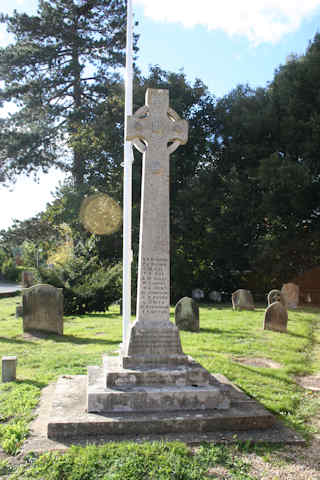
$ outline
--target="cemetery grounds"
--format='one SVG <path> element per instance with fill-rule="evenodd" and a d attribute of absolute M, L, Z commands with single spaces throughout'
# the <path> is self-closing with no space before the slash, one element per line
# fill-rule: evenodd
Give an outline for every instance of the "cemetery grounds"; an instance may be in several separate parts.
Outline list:
<path fill-rule="evenodd" d="M 22 333 L 22 319 L 14 317 L 16 306 L 21 303 L 21 296 L 0 299 L 0 356 L 18 355 L 17 381 L 0 385 L 0 479 L 93 480 L 97 479 L 114 480 L 168 480 L 232 479 L 237 480 L 316 480 L 320 478 L 320 308 L 304 307 L 289 311 L 288 330 L 287 334 L 262 330 L 264 305 L 254 311 L 233 312 L 230 306 L 200 305 L 200 333 L 180 332 L 184 351 L 213 373 L 221 373 L 261 403 L 306 440 L 306 446 L 256 445 L 238 442 L 236 436 L 232 445 L 220 445 L 204 444 L 194 447 L 178 442 L 160 442 L 148 443 L 130 442 L 70 447 L 66 453 L 48 452 L 40 456 L 30 453 L 24 456 L 23 447 L 42 389 L 62 375 L 86 374 L 87 365 L 100 365 L 102 353 L 116 354 L 121 338 L 122 321 L 118 306 L 111 307 L 104 315 L 99 313 L 64 318 L 64 336 L 50 335 L 36 337 Z M 302 388 L 303 379 L 314 380 L 318 377 L 319 391 Z M 175 316 L 171 310 L 171 320 Z"/>

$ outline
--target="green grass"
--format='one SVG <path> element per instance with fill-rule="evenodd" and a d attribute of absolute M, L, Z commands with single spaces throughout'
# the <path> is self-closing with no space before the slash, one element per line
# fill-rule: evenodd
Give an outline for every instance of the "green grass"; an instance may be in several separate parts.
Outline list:
<path fill-rule="evenodd" d="M 310 429 L 307 424 L 307 420 L 317 406 L 315 397 L 307 394 L 295 383 L 295 376 L 310 374 L 320 370 L 320 309 L 302 308 L 289 312 L 288 334 L 262 330 L 264 308 L 259 308 L 253 312 L 233 312 L 230 307 L 220 307 L 200 306 L 200 333 L 180 332 L 184 351 L 213 373 L 222 373 L 292 427 L 306 435 Z M 18 355 L 17 381 L 0 385 L 0 442 L 3 449 L 10 454 L 17 453 L 28 434 L 28 428 L 42 388 L 62 375 L 75 374 L 85 374 L 88 365 L 101 364 L 101 356 L 105 353 L 115 353 L 121 340 L 121 319 L 118 306 L 103 314 L 92 314 L 79 317 L 65 317 L 63 337 L 51 335 L 46 338 L 24 337 L 22 333 L 22 318 L 15 319 L 15 306 L 21 302 L 21 297 L 0 299 L 0 356 Z M 182 446 L 174 446 L 172 456 L 180 454 L 181 458 L 164 463 L 163 471 L 168 470 L 167 477 L 153 476 L 152 464 L 149 478 L 175 478 L 187 479 L 203 477 L 192 477 L 193 468 L 199 468 L 200 457 L 191 455 L 189 450 L 182 453 Z M 115 465 L 105 477 L 98 472 L 87 478 L 144 478 L 138 474 L 129 477 L 130 468 L 139 472 L 139 461 L 142 465 L 147 461 L 136 450 L 136 465 L 129 459 L 115 460 L 117 453 L 110 464 Z M 42 457 L 46 460 L 31 461 L 30 468 L 48 469 L 63 464 L 63 469 L 70 467 L 70 462 L 76 464 L 77 449 L 73 449 L 69 457 L 64 456 L 58 461 L 54 454 Z M 281 368 L 277 369 L 246 366 L 235 361 L 242 357 L 265 357 L 281 364 Z M 85 474 L 60 475 L 50 472 L 28 477 L 28 472 L 18 478 L 57 478 L 86 479 Z M 169 446 L 152 446 L 159 453 L 154 453 L 159 463 L 166 448 L 171 451 Z M 140 449 L 137 444 L 125 446 L 112 446 L 112 452 L 127 448 Z M 170 471 L 176 465 L 190 473 L 179 475 Z M 95 447 L 88 451 L 84 450 L 80 456 L 95 455 Z M 220 455 L 219 446 L 218 450 L 206 451 L 206 455 Z M 230 478 L 251 478 L 248 473 Z M 123 472 L 121 477 L 117 476 L 119 472 Z"/>
<path fill-rule="evenodd" d="M 32 418 L 32 411 L 38 402 L 41 389 L 64 374 L 85 374 L 89 365 L 101 364 L 101 354 L 115 352 L 121 340 L 121 319 L 118 313 L 120 307 L 115 308 L 104 314 L 91 314 L 81 317 L 64 317 L 64 336 L 51 335 L 46 338 L 24 338 L 22 330 L 22 319 L 15 317 L 15 306 L 21 303 L 21 297 L 17 296 L 12 298 L 0 299 L 0 356 L 14 355 L 18 356 L 17 375 L 17 381 L 4 384 L 0 384 L 0 444 L 5 451 L 12 454 L 17 453 L 28 433 L 28 426 Z"/>
<path fill-rule="evenodd" d="M 212 468 L 221 467 L 226 468 L 229 480 L 257 480 L 249 472 L 251 465 L 241 458 L 241 452 L 235 447 L 229 448 L 222 445 L 218 446 L 204 444 L 194 452 L 184 444 L 177 442 L 165 443 L 159 442 L 141 444 L 131 443 L 125 443 L 119 444 L 111 443 L 101 446 L 73 447 L 63 456 L 55 452 L 46 454 L 37 459 L 29 457 L 29 467 L 24 466 L 16 471 L 9 479 L 16 480 L 36 479 L 41 480 L 96 480 L 100 479 L 113 480 L 198 480 L 218 477 L 212 475 Z"/>
<path fill-rule="evenodd" d="M 217 308 L 207 307 L 201 309 L 200 324 L 200 334 L 195 334 L 188 332 L 181 332 L 181 339 L 185 351 L 197 360 L 210 371 L 222 373 L 239 386 L 247 393 L 258 400 L 270 410 L 279 414 L 288 421 L 290 425 L 305 430 L 299 409 L 300 403 L 305 396 L 303 390 L 297 386 L 294 377 L 300 375 L 310 374 L 318 368 L 313 362 L 311 354 L 312 349 L 319 340 L 314 338 L 314 331 L 320 327 L 319 316 L 319 310 L 310 307 L 289 312 L 288 332 L 286 334 L 262 330 L 264 308 L 258 308 L 254 312 L 248 311 L 234 312 L 230 307 L 223 307 Z M 263 357 L 280 363 L 283 367 L 278 369 L 256 367 L 244 365 L 234 361 L 242 357 Z"/>

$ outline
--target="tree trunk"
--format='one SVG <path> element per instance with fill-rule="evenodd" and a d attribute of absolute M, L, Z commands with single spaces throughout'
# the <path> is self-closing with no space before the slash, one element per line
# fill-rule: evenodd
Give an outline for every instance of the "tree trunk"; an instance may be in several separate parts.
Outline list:
<path fill-rule="evenodd" d="M 78 38 L 78 17 L 76 17 L 74 24 L 74 35 L 72 53 L 72 65 L 74 76 L 73 90 L 74 106 L 74 111 L 72 116 L 70 132 L 72 136 L 77 136 L 81 128 L 81 113 L 82 101 L 81 78 L 81 67 L 79 59 Z M 73 157 L 72 174 L 75 188 L 78 189 L 83 185 L 84 180 L 85 160 L 82 155 L 81 148 L 76 142 L 73 147 Z"/>

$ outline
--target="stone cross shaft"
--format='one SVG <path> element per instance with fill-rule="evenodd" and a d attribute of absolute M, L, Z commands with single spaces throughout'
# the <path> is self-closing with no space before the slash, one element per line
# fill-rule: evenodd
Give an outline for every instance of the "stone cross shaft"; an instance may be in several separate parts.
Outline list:
<path fill-rule="evenodd" d="M 187 121 L 181 119 L 169 106 L 169 90 L 148 89 L 146 93 L 146 105 L 138 110 L 133 116 L 128 117 L 127 124 L 127 140 L 131 141 L 143 155 L 142 190 L 141 209 L 137 303 L 137 316 L 136 325 L 145 328 L 159 327 L 169 324 L 170 291 L 169 222 L 169 156 L 179 145 L 187 142 L 188 130 Z"/>

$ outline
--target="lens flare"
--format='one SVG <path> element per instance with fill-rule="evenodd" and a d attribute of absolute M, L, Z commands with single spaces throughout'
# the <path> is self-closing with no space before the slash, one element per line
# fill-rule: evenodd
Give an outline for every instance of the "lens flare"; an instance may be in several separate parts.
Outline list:
<path fill-rule="evenodd" d="M 120 228 L 122 221 L 122 210 L 118 203 L 106 194 L 102 193 L 98 193 L 86 197 L 82 203 L 80 211 L 80 219 L 85 229 L 97 235 L 109 235 L 115 232 Z"/>

